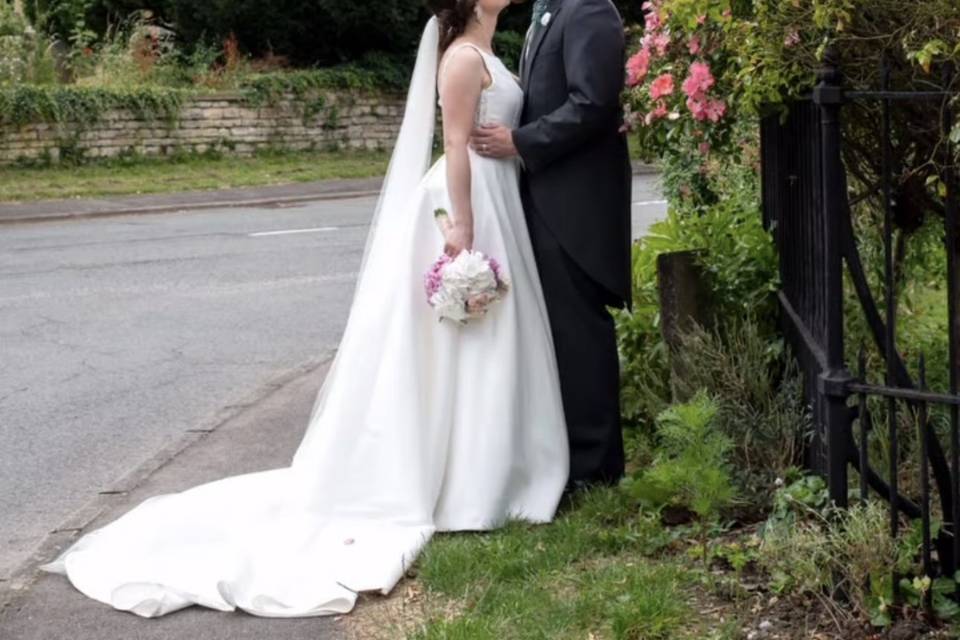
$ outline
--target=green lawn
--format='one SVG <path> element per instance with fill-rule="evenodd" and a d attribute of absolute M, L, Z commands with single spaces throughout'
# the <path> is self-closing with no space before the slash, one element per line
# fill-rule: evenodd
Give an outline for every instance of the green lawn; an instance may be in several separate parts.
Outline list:
<path fill-rule="evenodd" d="M 0 167 L 0 203 L 182 192 L 286 184 L 331 179 L 379 177 L 385 173 L 389 160 L 388 152 L 362 151 L 335 152 L 265 153 L 249 158 L 242 158 L 195 155 L 165 159 L 148 159 L 142 158 L 111 160 L 75 166 L 71 165 L 43 167 Z M 632 155 L 638 156 L 635 147 Z"/>
<path fill-rule="evenodd" d="M 534 527 L 515 523 L 493 534 L 457 534 L 436 536 L 419 563 L 418 580 L 423 590 L 422 610 L 416 623 L 406 625 L 405 635 L 416 640 L 524 640 L 543 639 L 598 640 L 723 639 L 736 637 L 740 627 L 732 616 L 723 621 L 702 612 L 704 598 L 709 598 L 704 570 L 686 554 L 667 551 L 685 545 L 678 532 L 663 528 L 656 517 L 641 517 L 618 490 L 597 490 L 581 498 L 576 506 L 567 508 L 553 525 Z"/>
<path fill-rule="evenodd" d="M 9 167 L 0 169 L 0 202 L 24 202 L 48 199 L 63 199 L 210 190 L 237 187 L 273 185 L 342 178 L 361 178 L 379 176 L 385 173 L 389 158 L 386 152 L 334 152 L 270 153 L 248 158 L 193 156 L 170 159 L 136 159 L 99 162 L 87 165 L 22 168 Z"/>

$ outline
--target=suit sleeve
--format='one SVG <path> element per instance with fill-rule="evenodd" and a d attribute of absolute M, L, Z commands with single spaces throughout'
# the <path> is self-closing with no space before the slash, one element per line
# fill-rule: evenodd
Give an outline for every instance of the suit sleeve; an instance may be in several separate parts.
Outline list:
<path fill-rule="evenodd" d="M 625 39 L 622 21 L 609 0 L 583 0 L 574 7 L 571 14 L 566 17 L 566 26 L 563 35 L 563 60 L 568 89 L 568 99 L 559 109 L 513 131 L 513 140 L 526 169 L 534 173 L 560 158 L 572 153 L 599 133 L 619 127 L 620 98 L 623 87 Z"/>

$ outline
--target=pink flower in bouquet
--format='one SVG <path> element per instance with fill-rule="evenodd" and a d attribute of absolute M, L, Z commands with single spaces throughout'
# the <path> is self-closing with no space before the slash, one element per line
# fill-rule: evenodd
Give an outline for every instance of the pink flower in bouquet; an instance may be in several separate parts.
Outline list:
<path fill-rule="evenodd" d="M 708 15 L 704 14 L 697 17 L 697 23 L 700 27 L 701 26 L 705 24 L 707 20 L 707 16 Z"/>
<path fill-rule="evenodd" d="M 443 277 L 443 271 L 447 264 L 454 260 L 448 255 L 444 253 L 430 268 L 424 277 L 426 294 L 428 299 L 432 298 L 442 287 Z"/>
<path fill-rule="evenodd" d="M 671 73 L 664 73 L 655 79 L 650 86 L 650 95 L 652 100 L 658 100 L 666 96 L 673 94 L 674 90 L 674 79 Z"/>
<path fill-rule="evenodd" d="M 506 281 L 503 272 L 502 267 L 496 259 L 491 257 L 492 258 L 488 258 L 488 263 L 493 272 L 498 284 L 498 286 L 501 285 Z"/>
<path fill-rule="evenodd" d="M 634 87 L 641 83 L 647 75 L 649 71 L 650 57 L 650 50 L 645 47 L 627 61 L 627 83 L 629 87 Z"/>
<path fill-rule="evenodd" d="M 701 142 L 698 147 L 700 154 L 705 156 L 708 155 L 711 149 L 711 146 L 709 142 Z"/>
<path fill-rule="evenodd" d="M 689 98 L 696 99 L 702 99 L 703 95 L 711 89 L 716 82 L 707 63 L 697 61 L 691 64 L 688 76 L 684 81 L 682 87 L 684 92 Z"/>
<path fill-rule="evenodd" d="M 788 33 L 785 37 L 784 41 L 784 45 L 786 48 L 790 48 L 800 44 L 801 38 L 799 32 L 795 29 Z"/>
<path fill-rule="evenodd" d="M 688 45 L 688 49 L 691 55 L 696 55 L 700 52 L 702 47 L 701 40 L 699 36 L 693 36 L 689 41 Z"/>

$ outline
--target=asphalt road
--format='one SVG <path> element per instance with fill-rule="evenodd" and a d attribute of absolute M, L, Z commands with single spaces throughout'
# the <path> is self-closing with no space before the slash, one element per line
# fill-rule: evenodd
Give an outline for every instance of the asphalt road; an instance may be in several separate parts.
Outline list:
<path fill-rule="evenodd" d="M 124 479 L 188 432 L 212 428 L 227 418 L 232 407 L 249 406 L 268 393 L 271 381 L 324 360 L 334 351 L 343 328 L 375 198 L 315 202 L 288 208 L 213 210 L 6 226 L 0 229 L 0 517 L 0 581 L 10 576 L 46 538 L 98 494 L 123 489 Z M 639 234 L 664 211 L 654 175 L 636 177 L 634 231 Z M 270 425 L 262 425 L 268 439 Z"/>

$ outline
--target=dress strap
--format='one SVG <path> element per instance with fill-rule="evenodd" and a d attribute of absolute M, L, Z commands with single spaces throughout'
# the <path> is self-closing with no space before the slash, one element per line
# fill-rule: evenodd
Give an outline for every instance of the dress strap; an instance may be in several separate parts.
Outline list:
<path fill-rule="evenodd" d="M 457 52 L 465 48 L 472 48 L 480 55 L 487 73 L 490 77 L 492 82 L 493 76 L 487 58 L 488 54 L 476 45 L 472 43 L 464 42 L 446 52 L 439 74 L 439 79 L 442 83 L 447 68 L 451 59 Z"/>

